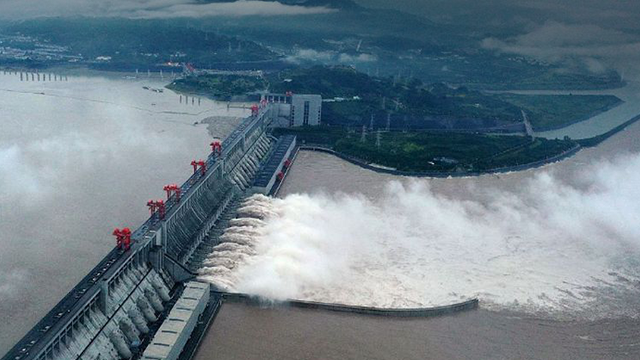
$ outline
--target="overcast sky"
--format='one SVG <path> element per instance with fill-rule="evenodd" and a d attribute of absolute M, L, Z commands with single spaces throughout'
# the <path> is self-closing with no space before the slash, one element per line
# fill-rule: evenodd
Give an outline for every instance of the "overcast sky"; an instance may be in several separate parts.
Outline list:
<path fill-rule="evenodd" d="M 457 17 L 472 17 L 480 24 L 491 25 L 492 19 L 502 19 L 520 22 L 543 22 L 547 20 L 552 20 L 564 22 L 589 22 L 599 24 L 605 24 L 619 28 L 639 29 L 638 21 L 640 12 L 640 1 L 626 0 L 484 0 L 480 1 L 466 0 L 354 0 L 362 5 L 372 7 L 392 7 L 415 14 L 419 14 L 435 20 L 455 19 Z"/>
<path fill-rule="evenodd" d="M 640 56 L 640 1 L 617 0 L 384 0 L 355 0 L 358 4 L 368 7 L 391 7 L 424 17 L 437 23 L 455 24 L 478 39 L 478 45 L 488 50 L 537 58 L 550 62 L 576 62 L 597 73 L 614 66 L 624 76 L 636 77 Z M 278 2 L 246 0 L 229 3 L 214 3 L 206 4 L 204 0 L 0 0 L 0 19 L 19 19 L 41 16 L 85 15 L 94 16 L 117 16 L 137 18 L 169 18 L 180 17 L 300 15 L 332 12 L 337 10 L 326 7 L 309 7 L 285 5 Z"/>
<path fill-rule="evenodd" d="M 264 16 L 281 15 L 298 15 L 316 13 L 326 13 L 334 10 L 323 7 L 308 7 L 284 5 L 278 2 L 268 2 L 248 0 L 233 2 L 202 4 L 194 0 L 0 0 L 0 18 L 15 19 L 46 16 L 86 15 L 91 16 L 117 16 L 137 18 L 163 18 L 186 17 L 232 16 L 260 15 Z"/>
<path fill-rule="evenodd" d="M 585 66 L 593 72 L 598 73 L 614 67 L 625 79 L 640 78 L 640 1 L 618 0 L 425 0 L 356 0 L 359 4 L 370 7 L 390 7 L 423 16 L 437 23 L 457 24 L 462 28 L 469 29 L 470 34 L 479 37 L 480 46 L 488 50 L 537 58 L 552 63 L 572 63 Z"/>

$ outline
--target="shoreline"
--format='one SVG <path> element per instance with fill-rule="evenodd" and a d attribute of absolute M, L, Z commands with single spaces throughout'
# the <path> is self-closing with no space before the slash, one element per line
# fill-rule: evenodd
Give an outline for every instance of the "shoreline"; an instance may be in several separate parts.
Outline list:
<path fill-rule="evenodd" d="M 578 153 L 581 149 L 595 147 L 640 120 L 640 113 L 632 118 L 617 126 L 605 133 L 591 138 L 575 140 L 576 146 L 568 150 L 549 158 L 525 164 L 496 168 L 483 171 L 471 172 L 444 173 L 440 172 L 419 172 L 403 171 L 376 165 L 337 151 L 327 147 L 318 145 L 298 145 L 299 150 L 312 151 L 327 153 L 360 167 L 374 172 L 399 176 L 404 176 L 424 178 L 449 178 L 474 177 L 495 174 L 524 171 L 541 167 L 550 164 L 562 161 L 567 159 Z"/>
<path fill-rule="evenodd" d="M 559 162 L 576 154 L 584 147 L 578 144 L 576 146 L 562 153 L 549 158 L 526 164 L 497 168 L 483 171 L 471 172 L 441 173 L 443 172 L 410 172 L 375 166 L 371 164 L 350 156 L 325 147 L 303 145 L 299 146 L 299 150 L 313 151 L 327 153 L 365 169 L 380 173 L 398 176 L 403 176 L 425 178 L 451 178 L 472 177 L 495 174 L 524 171 L 540 167 L 549 164 Z"/>
<path fill-rule="evenodd" d="M 597 116 L 607 112 L 624 104 L 627 102 L 619 98 L 618 97 L 619 101 L 614 104 L 605 107 L 597 110 L 583 117 L 569 122 L 560 126 L 552 126 L 537 128 L 537 130 L 534 126 L 534 133 L 548 132 L 553 131 L 561 130 L 573 125 L 587 121 Z M 590 96 L 598 96 L 596 95 L 587 95 Z M 531 96 L 538 96 L 536 95 L 528 95 Z"/>
<path fill-rule="evenodd" d="M 591 138 L 575 140 L 583 147 L 593 147 L 597 146 L 608 139 L 620 132 L 625 130 L 628 127 L 640 120 L 640 113 L 634 117 L 606 132 L 600 135 Z"/>

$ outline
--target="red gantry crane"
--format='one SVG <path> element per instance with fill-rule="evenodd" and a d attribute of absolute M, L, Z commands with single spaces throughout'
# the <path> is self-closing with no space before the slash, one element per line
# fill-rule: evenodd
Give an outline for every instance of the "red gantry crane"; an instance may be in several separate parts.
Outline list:
<path fill-rule="evenodd" d="M 163 187 L 163 190 L 166 191 L 167 195 L 167 199 L 168 201 L 171 197 L 171 196 L 175 194 L 176 199 L 175 197 L 176 202 L 180 201 L 181 192 L 181 188 L 176 184 L 168 184 Z"/>
<path fill-rule="evenodd" d="M 194 160 L 191 162 L 191 166 L 192 164 L 194 170 L 194 174 L 198 171 L 198 167 L 199 167 L 203 176 L 206 174 L 206 168 L 207 166 L 205 161 L 201 160 L 198 161 Z"/>
<path fill-rule="evenodd" d="M 127 252 L 130 248 L 131 242 L 131 230 L 127 227 L 126 227 L 121 230 L 118 228 L 114 229 L 113 233 L 111 234 L 116 237 L 117 243 L 117 248 L 122 250 Z"/>
<path fill-rule="evenodd" d="M 220 156 L 222 153 L 222 146 L 220 141 L 215 141 L 210 144 L 210 145 L 212 149 L 212 152 L 218 156 Z"/>
<path fill-rule="evenodd" d="M 160 219 L 163 220 L 165 216 L 166 212 L 166 205 L 164 201 L 162 200 L 150 200 L 146 203 L 149 208 L 151 215 L 152 215 L 157 212 Z"/>

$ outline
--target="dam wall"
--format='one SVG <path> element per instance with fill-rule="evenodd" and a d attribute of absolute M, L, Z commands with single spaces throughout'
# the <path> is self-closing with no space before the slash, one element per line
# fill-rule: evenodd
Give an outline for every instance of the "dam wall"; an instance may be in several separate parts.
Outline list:
<path fill-rule="evenodd" d="M 147 257 L 150 242 L 135 244 L 129 252 L 118 257 L 107 257 L 104 266 L 89 274 L 48 314 L 32 329 L 18 345 L 23 345 L 18 349 L 14 348 L 5 358 L 10 359 L 119 359 L 129 354 L 131 345 L 135 345 L 144 334 L 149 331 L 149 326 L 157 320 L 157 314 L 163 310 L 163 304 L 170 300 L 169 290 L 174 286 L 173 280 L 162 271 L 152 268 Z"/>
<path fill-rule="evenodd" d="M 180 197 L 174 194 L 165 201 L 165 213 L 155 212 L 131 234 L 132 244 L 129 250 L 114 249 L 88 274 L 4 356 L 2 360 L 50 359 L 120 359 L 140 357 L 149 340 L 182 292 L 182 284 L 194 276 L 185 266 L 195 250 L 228 209 L 252 184 L 254 176 L 265 156 L 271 152 L 271 140 L 265 132 L 271 121 L 270 104 L 262 104 L 254 114 L 243 121 L 222 144 L 222 151 L 214 150 L 180 187 Z"/>
<path fill-rule="evenodd" d="M 273 147 L 273 152 L 261 167 L 255 177 L 255 181 L 253 185 L 253 191 L 261 193 L 265 195 L 272 195 L 275 186 L 282 181 L 291 164 L 291 158 L 295 151 L 296 145 L 296 137 L 291 135 L 286 135 L 279 138 Z"/>

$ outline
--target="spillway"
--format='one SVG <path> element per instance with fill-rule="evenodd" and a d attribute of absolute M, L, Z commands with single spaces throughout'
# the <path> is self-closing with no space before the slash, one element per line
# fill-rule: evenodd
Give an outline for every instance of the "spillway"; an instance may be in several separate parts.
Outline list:
<path fill-rule="evenodd" d="M 1 360 L 52 359 L 81 359 L 94 360 L 139 358 L 150 359 L 175 359 L 190 340 L 197 319 L 205 312 L 214 311 L 220 303 L 215 298 L 209 299 L 209 283 L 194 281 L 198 276 L 206 277 L 209 282 L 223 286 L 228 282 L 223 276 L 233 264 L 232 256 L 245 256 L 252 252 L 258 219 L 235 220 L 237 210 L 243 200 L 257 191 L 265 193 L 272 189 L 254 188 L 256 175 L 276 179 L 279 169 L 264 170 L 266 165 L 275 161 L 282 166 L 284 158 L 273 159 L 273 148 L 283 141 L 274 142 L 267 134 L 273 112 L 270 104 L 262 104 L 258 111 L 243 121 L 222 144 L 222 153 L 211 152 L 204 165 L 179 187 L 180 197 L 173 193 L 165 203 L 165 212 L 156 211 L 131 234 L 132 243 L 130 249 L 115 248 L 92 270 L 30 331 Z M 160 329 L 175 330 L 167 320 L 184 322 L 185 326 L 170 337 Z M 212 251 L 218 254 L 216 259 L 206 259 Z M 289 155 L 296 142 L 289 141 Z M 182 308 L 190 310 L 188 316 L 181 312 Z M 204 263 L 207 267 L 198 272 Z M 231 224 L 229 232 L 223 232 Z"/>

